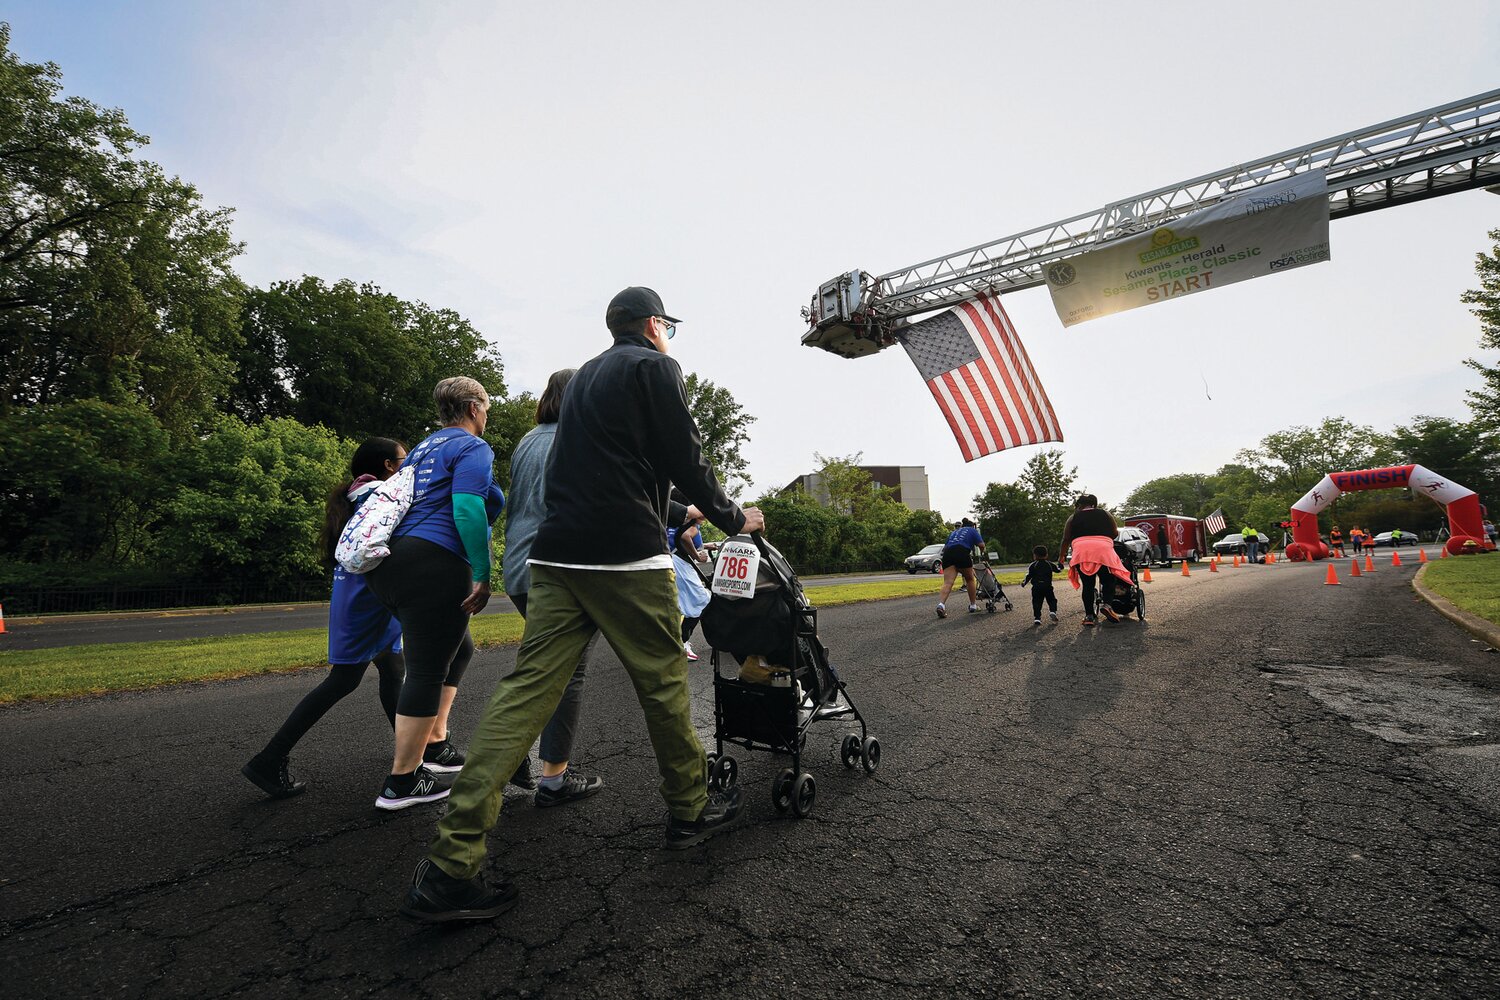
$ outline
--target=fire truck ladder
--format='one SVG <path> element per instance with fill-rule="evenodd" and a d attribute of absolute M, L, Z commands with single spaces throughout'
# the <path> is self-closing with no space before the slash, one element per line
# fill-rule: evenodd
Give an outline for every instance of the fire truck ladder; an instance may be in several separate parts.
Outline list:
<path fill-rule="evenodd" d="M 810 325 L 801 342 L 848 358 L 873 354 L 895 343 L 894 335 L 915 316 L 951 306 L 988 291 L 1008 292 L 1043 284 L 1046 264 L 1121 240 L 1212 205 L 1234 194 L 1275 182 L 1310 169 L 1325 168 L 1332 219 L 1500 183 L 1500 89 L 1492 91 L 1347 133 L 1106 205 L 1104 208 L 877 276 L 859 270 L 823 283 L 802 316 Z"/>

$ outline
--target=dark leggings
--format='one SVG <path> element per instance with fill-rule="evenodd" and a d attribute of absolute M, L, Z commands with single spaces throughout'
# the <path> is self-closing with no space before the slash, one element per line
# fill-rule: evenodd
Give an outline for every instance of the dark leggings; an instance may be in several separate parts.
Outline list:
<path fill-rule="evenodd" d="M 1095 614 L 1095 603 L 1097 580 L 1097 575 L 1087 575 L 1080 572 L 1082 591 L 1082 600 L 1086 617 L 1092 618 Z"/>
<path fill-rule="evenodd" d="M 682 621 L 681 636 L 684 643 L 688 642 L 691 636 L 695 630 L 700 620 L 698 617 L 687 617 L 685 616 Z"/>
<path fill-rule="evenodd" d="M 471 590 L 470 568 L 467 561 L 434 542 L 408 536 L 393 542 L 390 555 L 367 577 L 370 588 L 401 624 L 407 672 L 397 705 L 397 714 L 415 718 L 435 718 L 439 707 L 442 686 L 456 687 L 472 656 L 473 645 L 468 633 L 469 616 L 460 606 Z"/>
<path fill-rule="evenodd" d="M 358 687 L 369 664 L 331 664 L 328 675 L 294 707 L 287 719 L 258 756 L 264 760 L 277 761 L 287 756 L 298 741 L 339 701 Z M 404 661 L 401 653 L 388 650 L 377 655 L 372 661 L 378 672 L 380 701 L 387 717 L 393 725 L 404 674 Z"/>
<path fill-rule="evenodd" d="M 1055 613 L 1058 605 L 1054 590 L 1050 588 L 1038 588 L 1034 588 L 1032 594 L 1033 619 L 1039 619 L 1044 600 L 1048 606 L 1050 611 Z"/>

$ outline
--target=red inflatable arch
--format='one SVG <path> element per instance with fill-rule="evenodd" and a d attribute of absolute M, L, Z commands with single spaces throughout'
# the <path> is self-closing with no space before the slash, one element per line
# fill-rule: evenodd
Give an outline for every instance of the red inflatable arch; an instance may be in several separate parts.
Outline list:
<path fill-rule="evenodd" d="M 1407 465 L 1377 469 L 1329 474 L 1290 508 L 1294 540 L 1286 549 L 1286 556 L 1294 561 L 1326 558 L 1330 552 L 1319 536 L 1317 514 L 1345 492 L 1406 487 L 1445 506 L 1451 535 L 1446 547 L 1450 554 L 1460 554 L 1470 541 L 1481 550 L 1495 548 L 1485 534 L 1477 494 L 1418 465 Z"/>

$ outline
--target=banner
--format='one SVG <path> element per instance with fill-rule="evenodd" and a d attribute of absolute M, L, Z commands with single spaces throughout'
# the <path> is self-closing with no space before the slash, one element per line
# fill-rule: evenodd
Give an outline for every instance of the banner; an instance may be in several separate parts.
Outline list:
<path fill-rule="evenodd" d="M 1242 191 L 1219 203 L 1127 240 L 1047 265 L 1045 276 L 1058 315 L 1065 327 L 1142 306 L 1330 259 L 1328 236 L 1329 213 L 1325 172 L 1315 169 L 1280 182 Z"/>

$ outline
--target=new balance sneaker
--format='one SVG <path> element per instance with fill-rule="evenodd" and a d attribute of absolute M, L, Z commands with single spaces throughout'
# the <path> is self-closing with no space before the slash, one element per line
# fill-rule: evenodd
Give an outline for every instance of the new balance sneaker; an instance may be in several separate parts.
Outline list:
<path fill-rule="evenodd" d="M 468 880 L 455 878 L 444 872 L 425 857 L 417 866 L 410 886 L 399 910 L 401 915 L 425 923 L 443 923 L 490 920 L 513 908 L 518 900 L 519 892 L 514 883 L 504 882 L 492 887 L 486 885 L 482 875 Z"/>
<path fill-rule="evenodd" d="M 552 807 L 587 797 L 597 792 L 604 787 L 604 780 L 598 776 L 584 775 L 570 768 L 564 774 L 560 783 L 552 788 L 547 783 L 550 779 L 544 778 L 540 781 L 534 798 L 535 806 L 543 808 Z"/>
<path fill-rule="evenodd" d="M 415 805 L 442 800 L 449 795 L 450 789 L 439 784 L 435 776 L 424 767 L 420 766 L 411 775 L 389 775 L 381 793 L 375 801 L 375 808 L 391 811 L 404 809 Z"/>
<path fill-rule="evenodd" d="M 706 804 L 698 819 L 691 821 L 681 820 L 669 814 L 664 843 L 665 849 L 678 850 L 689 848 L 698 844 L 731 825 L 739 815 L 742 805 L 740 787 L 736 785 L 722 791 L 710 793 Z"/>
<path fill-rule="evenodd" d="M 461 770 L 465 762 L 465 755 L 455 747 L 446 738 L 440 741 L 427 744 L 423 756 L 423 767 L 434 773 L 443 774 L 455 773 Z"/>
<path fill-rule="evenodd" d="M 276 762 L 267 762 L 258 756 L 253 758 L 242 767 L 241 772 L 244 776 L 270 797 L 279 799 L 293 797 L 300 794 L 306 790 L 306 782 L 293 779 L 289 773 L 289 760 L 285 756 Z"/>
<path fill-rule="evenodd" d="M 690 662 L 695 662 L 700 659 L 693 649 L 690 642 L 684 642 L 683 646 L 686 658 Z"/>
<path fill-rule="evenodd" d="M 522 790 L 531 791 L 537 789 L 537 783 L 531 772 L 530 756 L 526 756 L 507 783 Z"/>
<path fill-rule="evenodd" d="M 936 610 L 937 616 L 941 619 L 946 617 L 947 615 L 945 607 L 943 603 L 938 603 Z"/>

